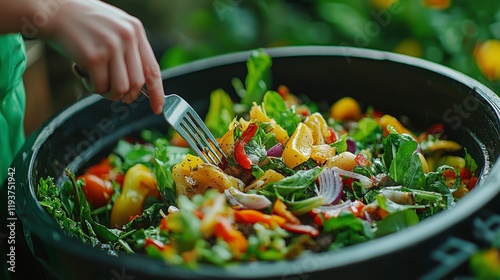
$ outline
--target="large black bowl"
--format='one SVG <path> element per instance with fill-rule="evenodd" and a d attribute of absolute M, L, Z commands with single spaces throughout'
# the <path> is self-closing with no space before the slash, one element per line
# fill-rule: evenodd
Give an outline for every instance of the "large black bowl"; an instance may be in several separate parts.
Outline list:
<path fill-rule="evenodd" d="M 305 94 L 314 100 L 331 102 L 346 95 L 356 98 L 365 106 L 369 105 L 397 116 L 404 115 L 409 117 L 415 129 L 423 129 L 436 122 L 444 122 L 449 137 L 465 145 L 481 167 L 481 183 L 452 209 L 428 219 L 413 227 L 379 239 L 337 251 L 306 256 L 297 260 L 272 263 L 257 262 L 226 269 L 208 266 L 193 270 L 170 266 L 145 256 L 128 256 L 112 257 L 64 235 L 54 221 L 37 202 L 35 191 L 40 178 L 51 176 L 58 182 L 65 180 L 63 169 L 68 168 L 75 171 L 105 155 L 121 137 L 148 127 L 155 127 L 164 131 L 169 127 L 161 117 L 153 115 L 146 99 L 127 105 L 92 96 L 78 102 L 56 116 L 27 141 L 15 161 L 17 189 L 17 212 L 23 224 L 26 240 L 33 253 L 48 273 L 62 279 L 208 279 L 301 279 L 379 277 L 399 279 L 424 277 L 439 278 L 451 272 L 470 255 L 464 248 L 472 234 L 475 216 L 485 209 L 499 213 L 494 201 L 500 190 L 500 165 L 495 163 L 500 154 L 500 100 L 496 94 L 476 81 L 448 68 L 418 59 L 384 52 L 341 47 L 313 47 L 270 48 L 266 50 L 273 58 L 273 88 L 285 84 L 296 94 Z M 209 95 L 215 88 L 223 88 L 232 93 L 231 78 L 245 78 L 248 51 L 203 60 L 167 70 L 163 73 L 166 93 L 179 93 L 202 115 L 206 113 Z M 448 259 L 457 256 L 462 257 L 458 262 Z"/>

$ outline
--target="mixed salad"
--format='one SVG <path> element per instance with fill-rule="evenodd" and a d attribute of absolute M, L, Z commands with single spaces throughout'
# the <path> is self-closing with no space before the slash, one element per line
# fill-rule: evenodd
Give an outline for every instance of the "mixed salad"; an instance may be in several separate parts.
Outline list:
<path fill-rule="evenodd" d="M 69 179 L 63 186 L 55 186 L 52 177 L 40 180 L 37 192 L 40 203 L 67 233 L 112 255 L 139 253 L 162 259 L 169 263 L 193 267 L 205 263 L 221 266 L 250 261 L 276 261 L 296 258 L 306 254 L 334 250 L 364 242 L 405 229 L 441 211 L 451 207 L 476 185 L 478 165 L 460 144 L 448 139 L 443 124 L 435 124 L 425 131 L 414 131 L 394 117 L 370 107 L 364 108 L 352 97 L 344 97 L 327 107 L 295 94 L 285 86 L 269 90 L 271 59 L 265 52 L 256 49 L 247 60 L 248 73 L 244 82 L 235 78 L 232 82 L 239 97 L 237 103 L 222 88 L 212 92 L 206 124 L 213 132 L 226 156 L 224 163 L 219 166 L 204 163 L 175 132 L 164 135 L 152 129 L 145 129 L 137 135 L 119 140 L 111 154 L 98 163 L 76 174 L 66 170 Z"/>

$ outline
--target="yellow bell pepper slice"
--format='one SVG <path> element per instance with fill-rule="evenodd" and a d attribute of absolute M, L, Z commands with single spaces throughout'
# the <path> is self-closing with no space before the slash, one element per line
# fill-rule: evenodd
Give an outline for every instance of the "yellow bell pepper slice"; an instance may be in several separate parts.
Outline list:
<path fill-rule="evenodd" d="M 152 171 L 144 165 L 140 164 L 137 164 L 130 168 L 129 168 L 125 175 L 122 190 L 122 192 L 115 202 L 111 212 L 110 222 L 113 227 L 119 228 L 130 221 L 134 216 L 142 214 L 143 209 L 143 205 L 147 197 L 152 196 L 158 196 L 158 191 L 155 177 Z"/>

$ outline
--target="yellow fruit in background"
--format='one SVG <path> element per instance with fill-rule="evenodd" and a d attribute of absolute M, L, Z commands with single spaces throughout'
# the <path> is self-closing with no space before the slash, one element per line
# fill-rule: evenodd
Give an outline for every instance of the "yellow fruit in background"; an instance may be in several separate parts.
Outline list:
<path fill-rule="evenodd" d="M 308 160 L 310 157 L 313 144 L 313 135 L 311 130 L 308 126 L 303 123 L 299 123 L 299 124 L 287 143 L 286 144 L 282 156 L 283 161 L 288 167 L 293 168 L 302 163 Z"/>
<path fill-rule="evenodd" d="M 333 104 L 330 110 L 330 116 L 335 120 L 340 121 L 351 120 L 358 121 L 361 117 L 361 109 L 358 103 L 354 98 L 350 97 L 343 97 L 337 101 Z"/>
<path fill-rule="evenodd" d="M 428 8 L 439 9 L 445 9 L 449 8 L 451 4 L 451 0 L 424 0 L 424 5 L 428 7 Z"/>
<path fill-rule="evenodd" d="M 387 126 L 391 126 L 400 134 L 404 134 L 402 133 L 409 134 L 413 139 L 417 139 L 415 135 L 410 131 L 402 124 L 400 123 L 398 119 L 390 115 L 387 114 L 383 116 L 377 121 L 382 128 L 386 137 L 390 132 L 387 128 Z"/>
<path fill-rule="evenodd" d="M 371 0 L 371 5 L 380 10 L 382 10 L 389 9 L 392 5 L 393 4 L 399 0 Z"/>
<path fill-rule="evenodd" d="M 407 38 L 409 39 L 405 39 L 398 44 L 394 49 L 394 52 L 411 56 L 418 57 L 422 57 L 422 48 L 420 43 L 418 40 L 411 38 Z"/>
<path fill-rule="evenodd" d="M 478 44 L 474 52 L 474 56 L 477 64 L 480 69 L 487 79 L 491 81 L 500 81 L 500 40 L 489 40 L 485 42 Z"/>

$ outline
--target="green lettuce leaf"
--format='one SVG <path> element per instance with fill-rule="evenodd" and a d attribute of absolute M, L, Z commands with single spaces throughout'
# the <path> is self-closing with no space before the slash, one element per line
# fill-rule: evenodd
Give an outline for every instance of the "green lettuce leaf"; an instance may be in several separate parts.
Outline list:
<path fill-rule="evenodd" d="M 375 232 L 375 236 L 379 237 L 393 233 L 409 227 L 419 222 L 419 219 L 414 209 L 408 209 L 396 212 L 389 215 L 382 220 L 377 222 L 377 226 Z"/>
<path fill-rule="evenodd" d="M 272 118 L 281 126 L 287 131 L 288 135 L 292 135 L 298 125 L 301 121 L 301 117 L 299 115 L 295 114 L 293 109 L 288 109 L 283 99 L 279 93 L 272 91 L 267 91 L 264 96 L 264 108 L 267 115 Z"/>
<path fill-rule="evenodd" d="M 271 84 L 271 74 L 270 69 L 272 64 L 272 60 L 270 56 L 266 53 L 261 50 L 256 50 L 251 52 L 249 59 L 247 61 L 247 70 L 248 72 L 245 81 L 245 92 L 243 97 L 242 95 L 241 103 L 248 106 L 251 106 L 253 102 L 261 103 L 263 98 L 264 93 L 267 91 Z"/>
<path fill-rule="evenodd" d="M 221 137 L 228 129 L 229 124 L 232 122 L 235 116 L 234 108 L 234 104 L 229 95 L 222 89 L 217 89 L 211 93 L 210 98 L 210 103 L 209 107 L 208 112 L 205 118 L 205 122 L 208 127 L 215 137 Z"/>

